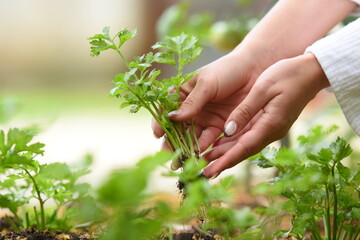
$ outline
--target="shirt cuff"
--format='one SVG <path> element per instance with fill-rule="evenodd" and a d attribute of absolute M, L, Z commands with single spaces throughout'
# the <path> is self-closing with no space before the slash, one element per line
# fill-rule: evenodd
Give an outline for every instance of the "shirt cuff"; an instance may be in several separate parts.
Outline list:
<path fill-rule="evenodd" d="M 360 136 L 360 18 L 331 35 L 319 40 L 305 50 L 312 53 L 317 59 L 325 73 L 330 83 L 331 87 L 346 118 L 353 130 Z"/>

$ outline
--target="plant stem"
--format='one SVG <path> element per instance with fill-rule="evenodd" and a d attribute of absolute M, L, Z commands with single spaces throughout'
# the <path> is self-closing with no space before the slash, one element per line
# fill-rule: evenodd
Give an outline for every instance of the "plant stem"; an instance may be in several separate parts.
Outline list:
<path fill-rule="evenodd" d="M 9 216 L 5 215 L 5 217 L 8 222 L 14 230 L 16 232 L 20 232 L 20 229 L 19 228 L 15 223 Z"/>
<path fill-rule="evenodd" d="M 191 131 L 193 134 L 193 138 L 195 142 L 197 150 L 196 149 L 197 154 L 196 152 L 197 155 L 200 154 L 201 151 L 200 147 L 196 134 L 194 125 L 194 121 L 192 120 L 190 121 L 191 127 Z"/>
<path fill-rule="evenodd" d="M 30 226 L 29 214 L 26 210 L 25 217 L 26 223 L 26 227 L 29 228 Z"/>
<path fill-rule="evenodd" d="M 331 240 L 331 232 L 330 215 L 330 201 L 328 185 L 326 183 L 325 186 L 326 191 L 325 204 L 325 215 L 324 213 L 325 220 L 324 224 L 326 236 L 328 240 Z"/>
<path fill-rule="evenodd" d="M 337 232 L 337 227 L 338 229 L 337 222 L 337 207 L 338 203 L 336 187 L 335 178 L 335 163 L 332 168 L 332 183 L 334 203 L 332 204 L 334 205 L 333 208 L 333 239 L 336 240 Z"/>
<path fill-rule="evenodd" d="M 316 222 L 314 218 L 311 219 L 312 229 L 313 237 L 317 240 L 321 240 L 321 235 L 318 227 Z"/>
<path fill-rule="evenodd" d="M 354 240 L 356 240 L 360 234 L 360 227 L 358 226 L 357 225 L 357 230 L 355 232 L 354 236 Z"/>
<path fill-rule="evenodd" d="M 40 222 L 37 211 L 36 206 L 33 207 L 34 211 L 35 219 L 38 227 L 39 225 L 40 227 Z"/>
<path fill-rule="evenodd" d="M 128 62 L 121 52 L 120 51 L 119 49 L 116 49 L 116 51 L 120 56 L 123 62 L 127 67 L 129 70 L 131 69 Z"/>
<path fill-rule="evenodd" d="M 28 175 L 32 182 L 33 182 L 36 193 L 37 194 L 40 206 L 41 222 L 40 226 L 40 230 L 44 230 L 45 228 L 45 217 L 44 202 L 41 197 L 41 193 L 36 182 L 34 178 L 27 169 L 23 169 Z M 35 210 L 36 212 L 36 207 Z"/>

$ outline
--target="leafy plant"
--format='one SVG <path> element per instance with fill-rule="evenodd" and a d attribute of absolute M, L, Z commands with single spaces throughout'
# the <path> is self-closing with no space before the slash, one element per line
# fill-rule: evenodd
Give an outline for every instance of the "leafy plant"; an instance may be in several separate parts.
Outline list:
<path fill-rule="evenodd" d="M 359 187 L 360 179 L 360 169 L 350 169 L 343 164 L 342 160 L 350 155 L 352 150 L 345 140 L 339 137 L 326 147 L 320 147 L 323 138 L 335 129 L 334 127 L 327 129 L 320 127 L 316 127 L 311 130 L 309 136 L 303 136 L 299 137 L 299 146 L 293 149 L 283 148 L 278 150 L 269 148 L 262 151 L 254 160 L 259 166 L 267 168 L 274 167 L 279 170 L 279 175 L 268 181 L 269 185 L 265 186 L 265 191 L 272 196 L 281 196 L 288 199 L 274 206 L 278 211 L 284 214 L 290 214 L 292 217 L 292 228 L 289 230 L 279 231 L 277 235 L 287 234 L 302 239 L 307 231 L 312 232 L 312 239 L 326 239 L 330 240 L 347 239 L 357 239 L 360 235 L 360 191 Z M 321 225 L 325 226 L 322 232 Z"/>
<path fill-rule="evenodd" d="M 158 234 L 164 224 L 170 217 L 170 207 L 164 202 L 159 201 L 154 203 L 150 200 L 151 194 L 146 192 L 149 179 L 155 169 L 167 162 L 171 158 L 171 154 L 167 152 L 159 152 L 153 156 L 147 157 L 141 160 L 133 167 L 116 170 L 109 176 L 98 190 L 98 200 L 82 207 L 84 213 L 98 209 L 99 214 L 90 220 L 106 223 L 106 229 L 99 239 L 112 240 L 125 238 L 131 240 L 149 239 Z"/>
<path fill-rule="evenodd" d="M 172 37 L 166 37 L 163 41 L 156 43 L 152 48 L 158 52 L 150 52 L 139 57 L 134 57 L 133 61 L 128 62 L 120 50 L 126 41 L 136 36 L 137 30 L 122 29 L 113 36 L 109 36 L 109 27 L 105 27 L 102 33 L 89 38 L 91 46 L 91 56 L 97 56 L 103 51 L 111 49 L 116 51 L 128 69 L 127 72 L 118 74 L 114 79 L 115 88 L 112 89 L 110 94 L 114 97 L 122 98 L 121 108 L 130 107 L 130 112 L 135 113 L 141 108 L 145 108 L 149 112 L 162 128 L 166 134 L 166 140 L 169 147 L 173 152 L 180 151 L 179 157 L 172 162 L 172 168 L 177 169 L 182 166 L 185 160 L 194 156 L 198 157 L 199 149 L 193 123 L 187 124 L 170 120 L 167 116 L 170 112 L 177 110 L 180 104 L 180 87 L 198 72 L 183 73 L 184 66 L 195 59 L 201 53 L 201 49 L 197 44 L 197 38 L 184 34 Z M 170 65 L 176 68 L 177 74 L 172 78 L 158 79 L 161 72 L 152 66 L 156 63 L 162 63 Z"/>
<path fill-rule="evenodd" d="M 41 164 L 36 158 L 44 153 L 43 147 L 46 145 L 39 143 L 31 143 L 35 133 L 30 129 L 21 130 L 16 128 L 12 128 L 6 134 L 2 129 L 0 132 L 0 176 L 2 180 L 0 183 L 0 207 L 9 209 L 14 218 L 6 217 L 15 230 L 26 227 L 32 227 L 36 226 L 39 230 L 51 229 L 62 230 L 67 230 L 74 227 L 73 219 L 77 208 L 73 206 L 88 194 L 89 185 L 85 183 L 77 183 L 78 179 L 82 176 L 89 173 L 86 167 L 76 170 L 71 170 L 69 166 L 64 163 Z M 46 203 L 53 202 L 48 205 L 55 205 L 47 208 Z M 34 199 L 38 202 L 38 206 L 33 204 Z"/>
<path fill-rule="evenodd" d="M 239 209 L 234 209 L 234 191 L 230 191 L 235 187 L 234 177 L 223 178 L 218 184 L 211 184 L 206 179 L 199 177 L 199 171 L 205 163 L 194 158 L 188 159 L 181 172 L 166 171 L 165 176 L 180 178 L 185 184 L 188 195 L 179 206 L 174 206 L 164 200 L 156 198 L 156 194 L 148 191 L 149 180 L 158 166 L 163 166 L 175 156 L 167 152 L 160 152 L 151 156 L 143 158 L 133 167 L 114 170 L 104 182 L 97 191 L 96 201 L 89 201 L 81 206 L 81 212 L 86 221 L 105 223 L 103 234 L 98 237 L 102 240 L 114 240 L 125 238 L 130 240 L 167 239 L 173 239 L 172 225 L 187 224 L 196 220 L 200 222 L 193 226 L 205 235 L 207 231 L 216 229 L 226 239 L 233 239 L 241 233 L 246 232 L 248 227 L 257 222 L 257 217 L 251 213 L 249 208 Z M 98 214 L 89 217 L 89 212 L 97 212 Z M 221 205 L 227 203 L 227 208 Z"/>

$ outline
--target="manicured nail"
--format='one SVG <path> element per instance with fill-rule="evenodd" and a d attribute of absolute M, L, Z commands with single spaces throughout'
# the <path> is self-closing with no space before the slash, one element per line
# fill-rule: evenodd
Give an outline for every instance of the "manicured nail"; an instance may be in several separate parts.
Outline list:
<path fill-rule="evenodd" d="M 224 135 L 225 137 L 229 137 L 233 135 L 235 132 L 237 128 L 237 123 L 236 125 L 235 121 L 230 121 L 225 127 Z"/>
<path fill-rule="evenodd" d="M 166 115 L 169 119 L 170 118 L 174 116 L 180 115 L 184 112 L 183 111 L 182 109 L 177 109 L 179 110 L 173 111 L 171 112 Z"/>

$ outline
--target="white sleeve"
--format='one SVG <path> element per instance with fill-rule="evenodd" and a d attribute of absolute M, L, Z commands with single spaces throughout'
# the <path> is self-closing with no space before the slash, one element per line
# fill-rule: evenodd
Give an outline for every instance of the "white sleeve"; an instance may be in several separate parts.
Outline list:
<path fill-rule="evenodd" d="M 360 136 L 360 18 L 331 35 L 317 41 L 311 46 L 307 48 L 306 52 L 310 52 L 316 57 L 324 71 L 330 83 L 332 89 L 336 97 L 338 102 L 342 109 L 348 122 L 355 132 Z"/>

